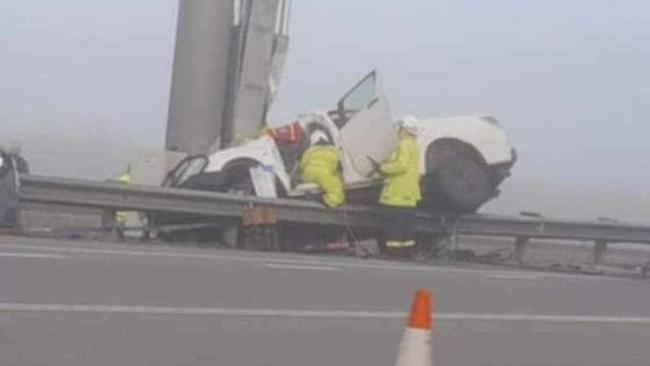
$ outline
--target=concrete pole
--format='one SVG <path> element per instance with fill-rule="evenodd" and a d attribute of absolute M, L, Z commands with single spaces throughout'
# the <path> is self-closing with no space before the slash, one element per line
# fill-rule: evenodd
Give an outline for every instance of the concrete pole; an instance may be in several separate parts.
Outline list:
<path fill-rule="evenodd" d="M 238 45 L 241 56 L 237 65 L 239 73 L 237 82 L 233 86 L 232 105 L 228 115 L 232 117 L 224 125 L 222 131 L 222 146 L 239 143 L 243 140 L 256 137 L 266 123 L 268 109 L 279 84 L 279 80 L 288 46 L 288 35 L 284 33 L 288 26 L 288 3 L 284 0 L 251 0 L 244 2 L 247 6 L 246 13 L 242 20 L 242 37 Z"/>
<path fill-rule="evenodd" d="M 226 101 L 232 32 L 233 32 L 234 0 L 180 0 L 173 72 L 166 138 L 166 149 L 194 154 L 207 153 L 220 137 Z"/>

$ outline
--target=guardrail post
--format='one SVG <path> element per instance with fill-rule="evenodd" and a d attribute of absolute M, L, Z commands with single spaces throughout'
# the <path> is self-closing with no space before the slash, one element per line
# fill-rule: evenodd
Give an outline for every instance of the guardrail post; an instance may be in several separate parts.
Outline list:
<path fill-rule="evenodd" d="M 602 240 L 596 240 L 594 245 L 593 252 L 593 263 L 596 264 L 601 264 L 604 260 L 606 254 L 607 248 L 607 241 L 600 239 Z"/>
<path fill-rule="evenodd" d="M 243 233 L 243 246 L 248 249 L 260 250 L 278 251 L 280 246 L 277 229 L 277 225 L 278 221 L 276 213 L 274 209 L 265 207 L 252 207 L 244 210 L 242 223 L 244 228 Z"/>
<path fill-rule="evenodd" d="M 13 231 L 20 231 L 20 205 L 18 200 L 19 178 L 15 160 L 11 155 L 0 152 L 0 228 L 9 229 Z"/>
<path fill-rule="evenodd" d="M 520 237 L 516 237 L 514 252 L 514 259 L 517 263 L 521 264 L 525 264 L 529 246 L 530 238 L 524 237 L 518 236 Z"/>

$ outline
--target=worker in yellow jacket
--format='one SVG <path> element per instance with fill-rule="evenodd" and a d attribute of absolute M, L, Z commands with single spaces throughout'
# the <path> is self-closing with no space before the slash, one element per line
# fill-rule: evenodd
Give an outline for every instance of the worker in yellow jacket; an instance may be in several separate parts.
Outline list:
<path fill-rule="evenodd" d="M 117 178 L 117 181 L 124 184 L 130 184 L 131 182 L 131 166 L 129 165 L 124 173 Z M 115 214 L 115 220 L 118 224 L 122 225 L 126 225 L 126 224 L 128 213 L 124 211 L 117 211 Z"/>
<path fill-rule="evenodd" d="M 384 206 L 391 208 L 390 215 L 390 222 L 386 230 L 385 245 L 387 249 L 398 249 L 415 247 L 415 234 L 412 222 L 414 218 L 415 209 L 421 199 L 420 174 L 420 160 L 417 142 L 418 122 L 414 116 L 406 116 L 397 121 L 398 131 L 398 145 L 387 160 L 381 164 L 374 162 L 375 169 L 384 179 L 383 189 L 380 198 L 380 203 Z"/>
<path fill-rule="evenodd" d="M 302 182 L 316 183 L 324 192 L 322 198 L 324 203 L 330 207 L 337 207 L 343 204 L 345 200 L 345 196 L 341 172 L 340 171 L 340 155 L 339 151 L 332 143 L 327 134 L 322 131 L 318 130 L 311 134 L 310 139 L 310 146 L 302 155 L 300 160 L 301 178 Z"/>

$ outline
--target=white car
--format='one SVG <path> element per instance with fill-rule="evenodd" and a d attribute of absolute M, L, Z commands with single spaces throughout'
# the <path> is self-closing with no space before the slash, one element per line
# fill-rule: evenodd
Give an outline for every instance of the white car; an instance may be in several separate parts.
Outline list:
<path fill-rule="evenodd" d="M 370 177 L 373 168 L 368 156 L 377 161 L 385 160 L 395 147 L 397 136 L 394 120 L 390 115 L 388 104 L 380 87 L 377 73 L 373 70 L 341 98 L 335 109 L 300 115 L 297 121 L 304 131 L 302 141 L 291 144 L 281 144 L 272 137 L 264 136 L 231 148 L 218 151 L 208 157 L 194 157 L 185 161 L 173 171 L 172 178 L 166 184 L 193 189 L 258 194 L 298 198 L 318 189 L 313 185 L 298 182 L 299 157 L 309 144 L 309 134 L 318 129 L 326 131 L 342 153 L 342 170 L 349 202 L 377 203 L 381 181 Z M 472 212 L 498 193 L 498 185 L 510 174 L 510 170 L 516 159 L 514 150 L 495 119 L 489 115 L 443 118 L 419 118 L 418 143 L 420 149 L 423 197 L 422 206 L 435 211 L 454 212 Z M 253 169 L 261 169 L 269 173 L 271 188 L 264 190 L 250 177 L 255 175 Z"/>

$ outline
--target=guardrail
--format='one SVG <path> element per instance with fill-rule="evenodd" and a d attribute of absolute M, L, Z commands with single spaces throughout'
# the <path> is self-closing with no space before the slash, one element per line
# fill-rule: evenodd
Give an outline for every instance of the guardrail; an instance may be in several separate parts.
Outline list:
<path fill-rule="evenodd" d="M 120 210 L 127 210 L 164 213 L 171 213 L 222 218 L 241 218 L 245 209 L 256 206 L 272 208 L 278 220 L 290 222 L 329 225 L 346 225 L 372 228 L 382 226 L 381 214 L 376 210 L 369 207 L 349 206 L 340 210 L 331 210 L 315 202 L 284 199 L 272 199 L 253 197 L 246 197 L 229 194 L 122 184 L 110 182 L 97 182 L 63 178 L 57 178 L 29 175 L 23 175 L 20 180 L 19 197 L 21 201 L 34 203 L 71 205 Z"/>
<path fill-rule="evenodd" d="M 609 222 L 566 220 L 547 218 L 540 216 L 535 217 L 527 216 L 505 216 L 476 214 L 461 216 L 450 222 L 451 226 L 447 228 L 451 234 L 509 237 L 515 237 L 515 244 L 514 259 L 521 263 L 526 261 L 526 255 L 531 239 L 540 239 L 582 241 L 594 241 L 593 262 L 597 264 L 603 262 L 607 249 L 607 244 L 628 243 L 650 244 L 650 226 L 639 225 L 615 222 Z"/>
<path fill-rule="evenodd" d="M 386 224 L 386 215 L 380 207 L 349 205 L 341 209 L 329 209 L 315 202 L 284 199 L 268 199 L 216 193 L 91 181 L 30 175 L 20 176 L 19 199 L 24 202 L 67 205 L 161 213 L 172 213 L 221 218 L 240 219 L 248 207 L 263 207 L 273 209 L 277 220 L 283 222 L 343 226 L 367 230 L 381 230 Z M 472 235 L 506 237 L 515 237 L 515 258 L 523 263 L 530 239 L 557 239 L 587 241 L 594 241 L 594 263 L 602 262 L 608 243 L 639 243 L 650 244 L 650 226 L 621 223 L 614 220 L 588 221 L 563 220 L 547 218 L 540 215 L 508 216 L 477 214 L 454 216 L 442 216 L 420 211 L 416 216 L 416 228 L 419 233 L 435 235 Z"/>

